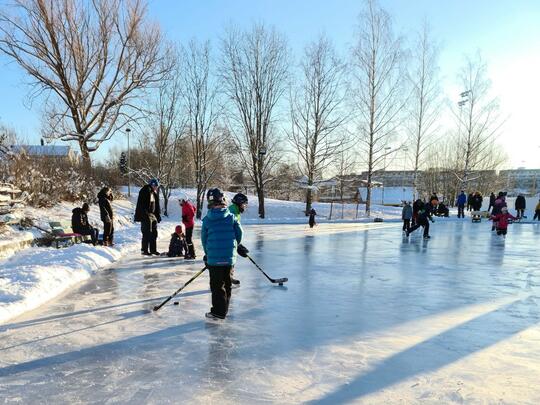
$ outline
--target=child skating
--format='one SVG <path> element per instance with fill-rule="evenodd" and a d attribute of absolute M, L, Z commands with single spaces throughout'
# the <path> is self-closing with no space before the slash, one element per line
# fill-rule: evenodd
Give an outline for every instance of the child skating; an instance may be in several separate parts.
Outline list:
<path fill-rule="evenodd" d="M 503 207 L 501 210 L 501 213 L 491 216 L 491 218 L 496 224 L 496 231 L 497 235 L 503 235 L 504 239 L 506 237 L 508 225 L 510 219 L 514 220 L 518 219 L 509 213 L 507 208 Z"/>

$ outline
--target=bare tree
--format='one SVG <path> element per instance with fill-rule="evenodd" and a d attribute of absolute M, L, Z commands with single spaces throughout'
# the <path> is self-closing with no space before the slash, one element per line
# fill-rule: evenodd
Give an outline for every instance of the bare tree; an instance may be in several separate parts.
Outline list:
<path fill-rule="evenodd" d="M 163 207 L 165 216 L 168 216 L 168 202 L 172 189 L 178 187 L 178 179 L 176 175 L 179 158 L 180 144 L 185 125 L 181 115 L 181 99 L 182 83 L 180 77 L 181 68 L 178 56 L 176 56 L 174 62 L 166 62 L 168 66 L 173 66 L 169 74 L 164 79 L 158 89 L 155 99 L 150 103 L 149 112 L 146 118 L 146 131 L 143 137 L 144 146 L 154 152 L 151 156 L 151 161 L 146 162 L 144 170 L 139 169 L 138 174 L 142 176 L 146 175 L 146 181 L 150 178 L 157 178 L 160 182 L 160 189 L 164 199 Z"/>
<path fill-rule="evenodd" d="M 458 104 L 459 112 L 454 111 L 458 124 L 458 152 L 461 164 L 455 174 L 461 183 L 461 188 L 465 189 L 469 181 L 477 179 L 471 176 L 471 172 L 480 168 L 486 169 L 486 163 L 493 158 L 493 145 L 504 122 L 499 112 L 498 100 L 490 95 L 491 82 L 487 77 L 487 66 L 478 51 L 474 58 L 466 57 L 465 64 L 459 74 L 459 79 L 464 90 L 461 94 L 462 98 Z"/>
<path fill-rule="evenodd" d="M 418 183 L 418 174 L 424 160 L 424 156 L 437 127 L 436 123 L 440 113 L 441 103 L 438 70 L 438 63 L 439 51 L 437 46 L 433 41 L 428 23 L 425 22 L 421 31 L 417 35 L 413 48 L 412 60 L 413 68 L 409 75 L 409 79 L 412 87 L 412 93 L 408 104 L 409 108 L 409 119 L 408 126 L 409 138 L 412 145 L 413 180 L 413 194 L 416 199 Z"/>
<path fill-rule="evenodd" d="M 217 87 L 211 76 L 211 65 L 210 46 L 209 41 L 199 45 L 193 39 L 183 51 L 184 66 L 182 95 L 185 108 L 185 115 L 187 120 L 186 131 L 190 141 L 195 174 L 195 182 L 197 190 L 196 200 L 197 208 L 197 218 L 201 218 L 205 197 L 205 193 L 209 183 L 213 178 L 218 166 L 215 161 L 219 158 L 216 150 L 220 147 L 220 137 L 223 132 L 219 130 L 217 123 L 221 113 L 221 108 L 218 98 Z"/>
<path fill-rule="evenodd" d="M 370 215 L 372 181 L 373 173 L 389 154 L 394 153 L 395 149 L 389 152 L 389 145 L 402 121 L 402 114 L 405 105 L 403 64 L 404 56 L 401 39 L 394 37 L 390 15 L 376 4 L 375 0 L 366 0 L 366 9 L 360 16 L 360 21 L 356 45 L 353 50 L 353 74 L 356 81 L 355 107 L 358 113 L 359 128 L 360 132 L 359 141 L 361 151 L 366 160 L 367 172 L 367 182 L 366 215 Z"/>
<path fill-rule="evenodd" d="M 273 29 L 268 29 L 262 25 L 254 25 L 250 31 L 241 32 L 234 29 L 229 29 L 222 43 L 222 56 L 221 77 L 225 92 L 230 100 L 235 111 L 231 116 L 233 134 L 237 142 L 242 162 L 246 168 L 254 184 L 258 197 L 260 218 L 265 218 L 264 196 L 265 183 L 272 180 L 271 173 L 278 159 L 277 152 L 278 148 L 276 134 L 273 127 L 273 121 L 277 104 L 284 92 L 288 68 L 288 53 L 285 39 Z"/>
<path fill-rule="evenodd" d="M 146 8 L 143 0 L 14 0 L 11 12 L 7 10 L 0 12 L 0 50 L 13 59 L 32 79 L 33 97 L 45 96 L 44 134 L 48 137 L 78 142 L 83 160 L 87 170 L 91 167 L 90 152 L 96 151 L 101 144 L 111 138 L 120 127 L 119 122 L 128 122 L 140 92 L 162 80 L 165 66 L 162 62 L 162 36 L 158 27 L 145 22 Z"/>
<path fill-rule="evenodd" d="M 341 148 L 337 153 L 337 158 L 335 162 L 337 189 L 340 197 L 341 207 L 341 218 L 344 219 L 344 203 L 345 192 L 351 189 L 351 185 L 355 182 L 355 179 L 351 172 L 357 163 L 353 154 L 349 148 Z"/>
<path fill-rule="evenodd" d="M 345 96 L 343 83 L 344 75 L 344 65 L 338 58 L 331 42 L 323 36 L 306 47 L 301 66 L 301 76 L 299 80 L 299 84 L 291 89 L 290 106 L 292 127 L 290 133 L 290 140 L 298 154 L 300 172 L 307 177 L 306 200 L 306 215 L 310 212 L 312 201 L 312 188 L 316 176 L 322 176 L 324 172 L 334 161 L 336 153 L 344 142 L 344 137 L 339 135 L 338 130 L 348 117 L 342 107 Z"/>

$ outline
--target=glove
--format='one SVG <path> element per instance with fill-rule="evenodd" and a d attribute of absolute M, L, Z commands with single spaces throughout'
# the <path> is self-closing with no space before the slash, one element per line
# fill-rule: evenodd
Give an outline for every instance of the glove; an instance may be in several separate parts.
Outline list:
<path fill-rule="evenodd" d="M 246 247 L 241 244 L 239 244 L 237 248 L 237 253 L 241 256 L 246 258 L 249 252 L 249 251 Z"/>

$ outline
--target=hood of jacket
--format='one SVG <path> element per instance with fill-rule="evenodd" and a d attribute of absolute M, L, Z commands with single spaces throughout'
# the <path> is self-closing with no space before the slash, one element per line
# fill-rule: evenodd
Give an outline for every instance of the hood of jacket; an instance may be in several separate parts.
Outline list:
<path fill-rule="evenodd" d="M 72 212 L 74 214 L 81 214 L 83 213 L 82 208 L 78 207 L 77 207 L 73 209 Z"/>
<path fill-rule="evenodd" d="M 229 211 L 227 207 L 223 207 L 221 208 L 213 208 L 208 211 L 206 215 L 209 221 L 215 221 L 220 220 L 224 218 L 229 215 L 232 215 L 230 211 Z"/>

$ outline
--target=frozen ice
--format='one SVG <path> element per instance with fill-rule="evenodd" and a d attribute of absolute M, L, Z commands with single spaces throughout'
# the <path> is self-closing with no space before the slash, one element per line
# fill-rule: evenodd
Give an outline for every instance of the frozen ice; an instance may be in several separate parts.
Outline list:
<path fill-rule="evenodd" d="M 245 226 L 246 244 L 253 258 L 272 278 L 289 277 L 284 286 L 273 285 L 247 260 L 239 258 L 235 274 L 242 284 L 234 290 L 229 316 L 224 322 L 206 323 L 204 315 L 211 305 L 206 271 L 178 296 L 179 306 L 167 305 L 156 313 L 150 309 L 176 290 L 202 266 L 201 261 L 185 262 L 180 259 L 128 257 L 111 269 L 98 273 L 75 289 L 36 310 L 0 325 L 0 398 L 7 403 L 174 403 L 205 404 L 310 403 L 321 404 L 358 403 L 540 403 L 540 320 L 539 224 L 511 224 L 506 241 L 492 234 L 489 223 L 437 219 L 431 228 L 432 240 L 422 240 L 421 230 L 403 239 L 399 223 L 365 224 L 322 224 L 312 230 L 303 225 Z"/>

